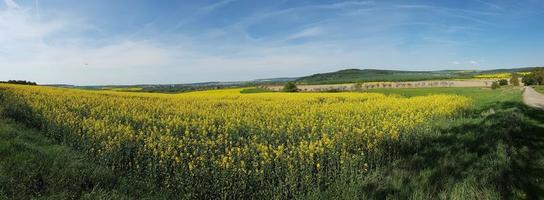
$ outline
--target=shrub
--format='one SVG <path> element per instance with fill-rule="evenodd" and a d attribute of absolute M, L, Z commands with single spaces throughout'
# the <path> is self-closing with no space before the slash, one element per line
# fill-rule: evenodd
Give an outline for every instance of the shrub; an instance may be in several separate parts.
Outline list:
<path fill-rule="evenodd" d="M 289 83 L 286 83 L 283 89 L 284 92 L 298 92 L 298 89 L 295 83 L 291 82 L 287 82 Z"/>
<path fill-rule="evenodd" d="M 334 93 L 341 92 L 341 90 L 337 88 L 328 88 L 330 89 L 326 89 L 325 91 L 330 93 Z"/>
<path fill-rule="evenodd" d="M 357 83 L 355 84 L 354 85 L 354 90 L 358 91 L 362 90 L 363 86 L 362 83 Z"/>
<path fill-rule="evenodd" d="M 496 89 L 500 88 L 500 84 L 499 83 L 495 81 L 495 82 L 492 83 L 491 87 L 492 89 Z"/>
<path fill-rule="evenodd" d="M 511 78 L 510 80 L 510 84 L 514 86 L 519 86 L 520 84 L 518 75 L 517 75 L 514 73 L 513 73 Z"/>
<path fill-rule="evenodd" d="M 0 81 L 0 83 L 16 84 L 25 85 L 38 85 L 36 84 L 38 83 L 29 81 L 23 80 L 8 80 L 10 81 L 5 82 L 7 81 Z"/>
<path fill-rule="evenodd" d="M 508 85 L 508 81 L 505 79 L 500 79 L 498 82 L 499 85 L 502 86 Z"/>
<path fill-rule="evenodd" d="M 542 68 L 535 70 L 528 74 L 523 77 L 522 82 L 526 85 L 540 85 L 544 84 L 544 69 L 540 69 Z"/>

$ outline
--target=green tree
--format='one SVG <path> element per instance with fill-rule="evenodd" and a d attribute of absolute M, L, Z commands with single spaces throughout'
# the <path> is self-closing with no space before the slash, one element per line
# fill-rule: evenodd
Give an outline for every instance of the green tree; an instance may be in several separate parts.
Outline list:
<path fill-rule="evenodd" d="M 500 79 L 498 82 L 499 85 L 502 86 L 508 85 L 508 81 L 505 79 Z"/>
<path fill-rule="evenodd" d="M 289 83 L 286 83 L 283 89 L 284 92 L 298 92 L 298 89 L 295 83 L 291 82 L 287 82 Z"/>
<path fill-rule="evenodd" d="M 500 84 L 496 81 L 494 81 L 491 86 L 492 89 L 496 89 L 500 88 Z"/>
<path fill-rule="evenodd" d="M 357 92 L 358 91 L 362 90 L 362 86 L 363 88 L 362 83 L 356 83 L 354 84 L 354 88 Z"/>
<path fill-rule="evenodd" d="M 540 85 L 544 84 L 544 69 L 542 68 L 540 68 L 533 71 L 529 74 L 524 76 L 522 80 L 522 82 L 526 85 Z"/>
<path fill-rule="evenodd" d="M 519 86 L 520 84 L 518 75 L 515 73 L 513 73 L 511 78 L 510 79 L 510 84 L 514 86 Z"/>
<path fill-rule="evenodd" d="M 23 85 L 38 85 L 36 84 L 38 83 L 29 81 L 23 80 L 11 80 L 7 81 L 0 81 L 0 83 L 18 84 Z"/>

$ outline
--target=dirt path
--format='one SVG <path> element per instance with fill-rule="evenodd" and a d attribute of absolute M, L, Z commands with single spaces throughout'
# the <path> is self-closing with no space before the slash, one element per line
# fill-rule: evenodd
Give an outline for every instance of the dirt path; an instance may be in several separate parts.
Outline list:
<path fill-rule="evenodd" d="M 524 103 L 531 107 L 532 107 L 544 110 L 544 95 L 541 94 L 535 91 L 533 88 L 529 87 L 525 87 L 525 90 L 523 95 L 523 99 Z"/>

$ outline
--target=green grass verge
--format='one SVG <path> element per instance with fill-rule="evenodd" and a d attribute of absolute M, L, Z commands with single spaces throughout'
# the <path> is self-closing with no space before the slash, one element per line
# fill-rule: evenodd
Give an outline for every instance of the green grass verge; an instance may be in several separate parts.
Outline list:
<path fill-rule="evenodd" d="M 542 85 L 538 85 L 536 86 L 532 86 L 536 91 L 542 94 L 544 94 L 544 86 Z"/>
<path fill-rule="evenodd" d="M 240 91 L 240 93 L 244 94 L 261 93 L 275 92 L 276 91 L 268 90 L 270 89 L 260 88 L 245 88 Z"/>
<path fill-rule="evenodd" d="M 511 102 L 520 103 L 522 100 L 522 92 L 521 87 L 502 87 L 498 89 L 494 90 L 487 88 L 451 88 L 408 88 L 372 89 L 364 92 L 373 92 L 386 94 L 393 95 L 399 95 L 407 97 L 430 95 L 431 94 L 451 94 L 460 95 L 468 97 L 472 99 L 474 104 L 477 109 L 484 109 L 495 104 L 503 102 Z"/>
<path fill-rule="evenodd" d="M 522 102 L 519 88 L 505 87 L 497 90 L 473 88 L 435 88 L 401 89 L 378 89 L 369 91 L 404 96 L 419 96 L 433 94 L 457 94 L 472 98 L 476 105 L 473 112 L 464 117 L 454 119 L 446 123 L 438 122 L 436 134 L 424 135 L 407 145 L 400 159 L 372 173 L 358 181 L 337 183 L 327 190 L 313 193 L 312 198 L 331 198 L 342 193 L 347 198 L 361 197 L 373 199 L 544 199 L 544 112 L 527 107 Z"/>

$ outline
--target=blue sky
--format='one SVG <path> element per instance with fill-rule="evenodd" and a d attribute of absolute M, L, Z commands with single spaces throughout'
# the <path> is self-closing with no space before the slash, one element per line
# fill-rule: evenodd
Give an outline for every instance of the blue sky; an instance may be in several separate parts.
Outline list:
<path fill-rule="evenodd" d="M 408 0 L 388 1 L 327 1 L 323 0 L 283 1 L 226 0 L 208 1 L 95 0 L 91 1 L 43 0 L 3 0 L 0 5 L 0 79 L 26 79 L 42 83 L 97 84 L 180 83 L 211 81 L 229 81 L 276 77 L 293 77 L 348 68 L 361 68 L 417 70 L 468 69 L 474 70 L 544 65 L 544 1 L 538 0 L 493 0 L 412 1 Z"/>

